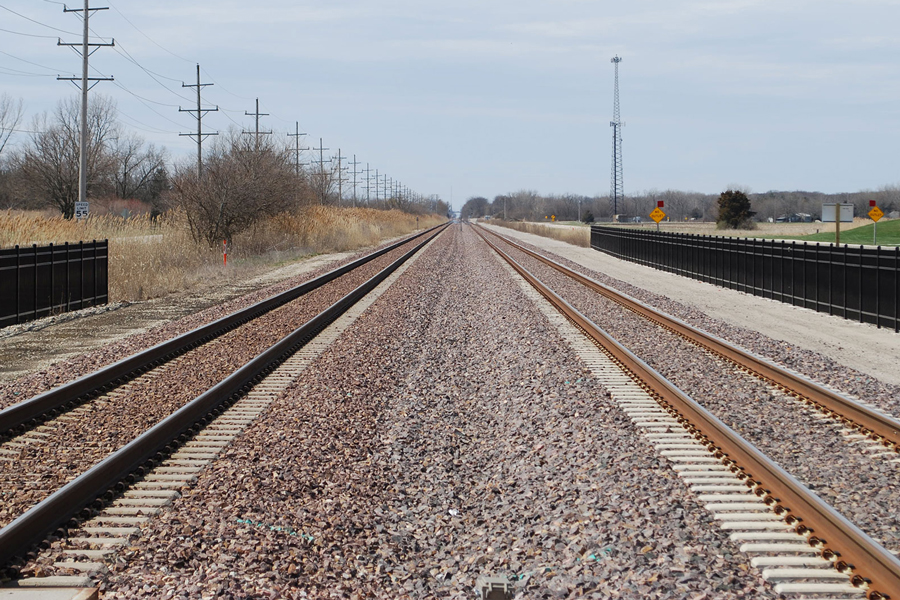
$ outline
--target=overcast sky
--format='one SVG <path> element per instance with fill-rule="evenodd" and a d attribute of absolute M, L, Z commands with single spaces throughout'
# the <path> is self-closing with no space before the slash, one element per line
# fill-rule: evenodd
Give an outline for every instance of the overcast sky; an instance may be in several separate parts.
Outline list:
<path fill-rule="evenodd" d="M 246 0 L 97 0 L 96 6 L 111 6 L 90 19 L 93 32 L 116 39 L 116 48 L 99 48 L 90 61 L 99 74 L 115 75 L 116 83 L 99 83 L 94 91 L 115 98 L 124 124 L 181 159 L 196 151 L 189 138 L 177 136 L 195 128 L 190 116 L 177 110 L 193 106 L 193 93 L 180 82 L 194 83 L 196 62 L 203 68 L 204 102 L 221 108 L 203 123 L 220 131 L 236 124 L 251 129 L 255 97 L 267 114 L 261 125 L 284 138 L 298 120 L 310 147 L 322 137 L 327 148 L 350 155 L 421 193 L 439 195 L 459 208 L 466 198 L 529 189 L 542 193 L 609 194 L 614 55 L 619 54 L 625 193 L 668 188 L 716 193 L 735 183 L 757 192 L 779 190 L 856 191 L 900 183 L 898 139 L 900 128 L 900 1 L 636 0 L 617 2 L 594 0 L 370 0 L 366 1 Z M 77 90 L 55 76 L 80 74 L 80 57 L 55 42 L 79 42 L 80 20 L 54 0 L 0 0 L 0 91 L 24 99 L 29 119 Z"/>

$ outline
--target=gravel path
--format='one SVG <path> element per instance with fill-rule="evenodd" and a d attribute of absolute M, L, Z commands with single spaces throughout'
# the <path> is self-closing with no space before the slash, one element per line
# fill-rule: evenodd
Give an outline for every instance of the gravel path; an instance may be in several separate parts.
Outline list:
<path fill-rule="evenodd" d="M 197 396 L 217 383 L 264 350 L 360 285 L 409 249 L 408 245 L 392 251 L 309 293 L 179 357 L 175 360 L 73 413 L 77 418 L 57 419 L 48 424 L 54 431 L 46 430 L 44 440 L 15 448 L 16 438 L 1 447 L 18 451 L 18 455 L 0 454 L 0 526 L 4 526 L 26 510 Z"/>
<path fill-rule="evenodd" d="M 510 255 L 597 324 L 700 403 L 878 541 L 891 550 L 900 551 L 900 483 L 898 479 L 898 465 L 870 455 L 861 444 L 848 442 L 839 429 L 828 427 L 810 417 L 810 413 L 756 378 L 736 371 L 730 366 L 674 335 L 639 317 L 547 266 L 517 250 L 510 249 Z M 803 374 L 821 380 L 822 372 L 807 368 Z M 865 398 L 893 405 L 897 398 Z"/>
<path fill-rule="evenodd" d="M 663 460 L 657 457 L 529 300 L 473 232 L 454 226 L 258 420 L 173 508 L 151 524 L 104 581 L 104 597 L 329 598 L 472 598 L 476 577 L 488 573 L 519 578 L 520 598 L 772 598 L 772 593 Z"/>

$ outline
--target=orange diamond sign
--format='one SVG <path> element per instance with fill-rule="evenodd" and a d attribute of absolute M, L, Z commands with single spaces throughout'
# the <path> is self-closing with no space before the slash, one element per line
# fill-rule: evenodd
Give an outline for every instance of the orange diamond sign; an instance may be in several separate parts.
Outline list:
<path fill-rule="evenodd" d="M 651 219 L 658 223 L 667 216 L 659 207 L 656 207 L 649 215 Z"/>
<path fill-rule="evenodd" d="M 876 222 L 883 217 L 884 213 L 879 207 L 875 206 L 868 213 L 871 219 Z"/>

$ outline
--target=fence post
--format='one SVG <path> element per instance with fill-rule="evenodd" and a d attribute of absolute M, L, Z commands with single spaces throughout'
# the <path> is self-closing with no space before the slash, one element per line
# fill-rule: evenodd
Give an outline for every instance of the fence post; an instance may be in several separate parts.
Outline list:
<path fill-rule="evenodd" d="M 16 323 L 20 322 L 19 320 L 21 312 L 21 284 L 20 280 L 21 276 L 21 253 L 19 245 L 15 245 L 16 253 L 16 300 L 15 298 L 16 306 Z"/>
<path fill-rule="evenodd" d="M 53 243 L 49 243 L 50 261 L 50 296 L 49 300 L 51 315 L 55 305 L 55 289 L 54 282 L 55 284 L 54 261 L 54 250 Z"/>
<path fill-rule="evenodd" d="M 67 313 L 71 308 L 71 299 L 70 276 L 70 265 L 69 242 L 65 242 L 66 257 L 65 262 L 65 271 L 66 275 L 65 282 L 66 308 Z"/>
<path fill-rule="evenodd" d="M 875 319 L 877 328 L 881 328 L 880 292 L 880 281 L 881 277 L 880 266 L 880 259 L 881 245 L 876 246 L 875 257 L 875 297 L 876 301 L 875 308 Z"/>
<path fill-rule="evenodd" d="M 79 302 L 79 309 L 84 308 L 84 298 L 85 294 L 84 285 L 84 242 L 79 240 L 80 274 L 80 280 L 79 287 L 80 295 Z"/>
<path fill-rule="evenodd" d="M 858 284 L 859 296 L 859 321 L 861 324 L 864 320 L 863 309 L 863 254 L 864 246 L 860 244 L 859 251 L 859 280 Z M 845 274 L 847 270 L 845 266 Z M 845 298 L 845 305 L 846 303 L 846 296 Z"/>
<path fill-rule="evenodd" d="M 36 319 L 38 318 L 37 306 L 38 308 L 37 299 L 37 283 L 38 261 L 38 256 L 37 245 L 33 244 L 32 248 L 34 257 L 33 264 L 33 273 L 34 283 L 32 291 L 33 301 L 33 318 Z"/>
<path fill-rule="evenodd" d="M 98 293 L 97 292 L 97 241 L 92 239 L 93 251 L 93 300 L 91 304 L 92 306 L 96 306 Z"/>

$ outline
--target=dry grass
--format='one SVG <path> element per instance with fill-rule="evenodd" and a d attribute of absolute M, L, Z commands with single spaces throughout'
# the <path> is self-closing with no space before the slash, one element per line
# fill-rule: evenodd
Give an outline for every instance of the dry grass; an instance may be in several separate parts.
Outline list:
<path fill-rule="evenodd" d="M 499 220 L 492 220 L 490 223 L 515 230 L 561 241 L 574 245 L 584 247 L 590 247 L 590 227 L 568 226 L 548 226 L 542 223 L 522 222 L 511 222 Z"/>
<path fill-rule="evenodd" d="M 196 243 L 190 235 L 182 214 L 170 213 L 155 221 L 146 216 L 127 218 L 105 215 L 78 222 L 42 212 L 8 211 L 0 214 L 0 247 L 110 239 L 110 299 L 136 301 L 237 278 L 248 277 L 270 267 L 313 254 L 356 250 L 377 244 L 384 239 L 406 234 L 416 230 L 416 217 L 399 211 L 383 211 L 359 208 L 310 207 L 295 214 L 284 214 L 259 224 L 251 230 L 229 241 L 229 265 L 224 267 L 221 247 L 210 248 L 204 243 Z M 431 227 L 445 220 L 436 216 L 421 216 L 419 228 Z"/>

